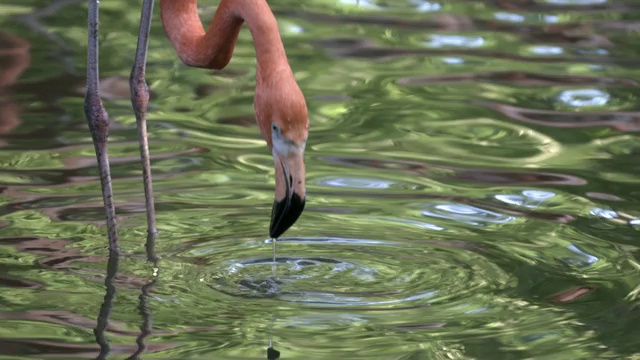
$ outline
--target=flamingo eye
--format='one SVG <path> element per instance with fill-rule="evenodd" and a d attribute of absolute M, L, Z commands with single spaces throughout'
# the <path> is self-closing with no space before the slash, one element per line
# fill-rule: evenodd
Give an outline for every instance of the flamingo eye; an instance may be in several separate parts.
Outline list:
<path fill-rule="evenodd" d="M 272 134 L 275 135 L 280 136 L 281 134 L 281 130 L 279 125 L 275 123 L 273 123 L 271 127 L 272 130 Z"/>

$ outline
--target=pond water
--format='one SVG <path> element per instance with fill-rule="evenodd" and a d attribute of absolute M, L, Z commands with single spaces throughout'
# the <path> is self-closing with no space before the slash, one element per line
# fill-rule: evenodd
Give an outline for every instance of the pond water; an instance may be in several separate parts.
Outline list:
<path fill-rule="evenodd" d="M 270 345 L 285 359 L 640 359 L 640 283 L 640 101 L 640 9 L 633 0 L 496 0 L 492 1 L 346 0 L 270 1 L 278 19 L 289 60 L 309 105 L 311 131 L 306 153 L 308 193 L 306 211 L 278 243 L 277 264 L 273 269 L 268 231 L 273 194 L 273 161 L 253 121 L 255 61 L 250 32 L 243 30 L 232 62 L 221 72 L 183 66 L 166 38 L 155 9 L 147 77 L 152 91 L 149 127 L 159 235 L 147 246 L 145 212 L 135 121 L 130 105 L 127 80 L 135 48 L 141 1 L 106 0 L 101 3 L 101 68 L 103 95 L 112 120 L 110 147 L 122 253 L 109 258 L 99 182 L 93 148 L 83 112 L 86 39 L 86 1 L 0 0 L 0 359 L 265 359 Z M 218 2 L 200 1 L 202 19 L 208 23 Z M 149 262 L 147 250 L 161 259 Z"/>

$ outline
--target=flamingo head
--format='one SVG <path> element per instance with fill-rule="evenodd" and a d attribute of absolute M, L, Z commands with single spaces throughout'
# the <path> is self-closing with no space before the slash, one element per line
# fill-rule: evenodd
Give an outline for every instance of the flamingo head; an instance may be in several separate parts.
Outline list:
<path fill-rule="evenodd" d="M 302 93 L 293 92 L 288 96 L 279 96 L 276 101 L 269 101 L 269 104 L 279 104 L 275 106 L 270 106 L 270 111 L 259 111 L 260 102 L 256 102 L 256 113 L 264 116 L 258 118 L 261 132 L 271 150 L 275 166 L 275 197 L 272 209 L 269 233 L 272 238 L 278 238 L 295 223 L 304 210 L 306 193 L 304 153 L 309 130 L 309 125 L 307 109 Z"/>

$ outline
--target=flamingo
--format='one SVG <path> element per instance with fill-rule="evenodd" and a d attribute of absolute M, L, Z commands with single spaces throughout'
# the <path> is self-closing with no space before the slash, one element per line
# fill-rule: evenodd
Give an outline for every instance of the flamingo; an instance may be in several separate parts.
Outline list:
<path fill-rule="evenodd" d="M 254 108 L 258 127 L 273 157 L 275 166 L 275 193 L 269 230 L 275 250 L 275 240 L 296 222 L 303 211 L 306 197 L 304 152 L 309 129 L 308 112 L 304 96 L 297 83 L 287 59 L 278 28 L 278 23 L 266 0 L 222 0 L 206 33 L 198 16 L 197 0 L 160 0 L 161 18 L 165 31 L 179 58 L 189 67 L 222 69 L 230 62 L 242 24 L 246 22 L 253 37 L 257 60 Z M 107 146 L 109 119 L 108 114 L 101 100 L 99 87 L 98 38 L 99 0 L 88 0 L 88 41 L 87 86 L 84 107 L 95 150 L 100 176 L 110 249 L 117 252 L 118 243 L 116 218 Z M 146 119 L 149 91 L 145 78 L 147 51 L 154 0 L 143 0 L 137 48 L 130 78 L 131 99 L 136 118 L 142 163 L 148 233 L 153 234 L 157 233 L 147 135 Z"/>

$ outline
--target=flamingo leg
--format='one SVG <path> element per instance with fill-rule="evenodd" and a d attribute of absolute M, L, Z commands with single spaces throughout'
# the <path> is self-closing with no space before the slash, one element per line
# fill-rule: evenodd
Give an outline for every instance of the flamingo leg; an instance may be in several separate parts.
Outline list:
<path fill-rule="evenodd" d="M 147 216 L 147 225 L 149 233 L 154 234 L 157 232 L 154 207 L 152 177 L 150 166 L 146 120 L 147 108 L 149 100 L 149 90 L 145 79 L 147 56 L 148 43 L 154 4 L 154 0 L 143 0 L 138 40 L 135 60 L 131 72 L 129 81 L 131 93 L 131 99 L 136 118 L 141 158 L 143 170 L 143 178 Z"/>
<path fill-rule="evenodd" d="M 117 252 L 118 246 L 117 227 L 108 154 L 107 143 L 108 137 L 109 117 L 100 97 L 99 82 L 98 39 L 99 0 L 89 0 L 88 5 L 88 49 L 87 72 L 87 85 L 84 106 L 85 113 L 94 144 L 97 159 L 107 223 L 110 250 Z"/>

